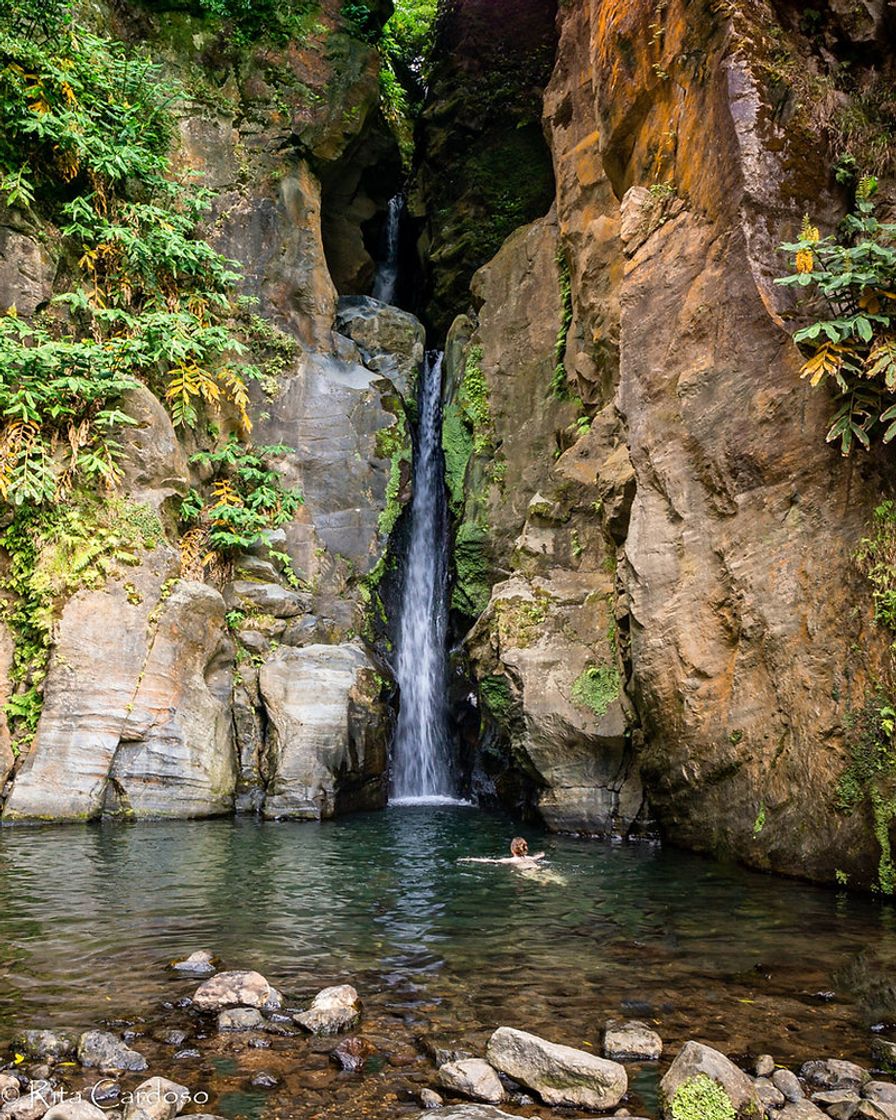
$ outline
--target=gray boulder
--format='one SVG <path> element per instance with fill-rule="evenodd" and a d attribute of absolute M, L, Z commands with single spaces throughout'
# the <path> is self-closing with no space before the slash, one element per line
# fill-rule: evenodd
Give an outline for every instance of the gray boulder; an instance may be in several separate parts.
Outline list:
<path fill-rule="evenodd" d="M 278 583 L 237 580 L 227 585 L 224 590 L 224 599 L 229 609 L 253 610 L 280 619 L 289 619 L 305 613 L 311 608 L 311 596 L 284 587 Z"/>
<path fill-rule="evenodd" d="M 425 331 L 421 323 L 412 315 L 395 307 L 364 296 L 350 296 L 339 299 L 335 329 L 356 343 L 368 368 L 391 379 L 404 396 L 415 396 L 416 376 L 423 359 L 425 350 Z"/>
<path fill-rule="evenodd" d="M 44 1059 L 59 1059 L 71 1053 L 75 1048 L 74 1042 L 65 1036 L 49 1030 L 36 1029 L 24 1031 L 14 1039 L 13 1044 L 16 1049 L 29 1056 Z"/>
<path fill-rule="evenodd" d="M 800 1075 L 807 1084 L 818 1089 L 851 1089 L 858 1090 L 872 1078 L 863 1068 L 852 1062 L 835 1059 L 808 1061 L 801 1067 Z"/>
<path fill-rule="evenodd" d="M 663 1045 L 660 1036 L 643 1022 L 631 1021 L 620 1023 L 610 1020 L 606 1025 L 604 1036 L 604 1055 L 609 1059 L 619 1061 L 658 1060 L 662 1053 Z"/>
<path fill-rule="evenodd" d="M 773 1056 L 764 1053 L 757 1058 L 754 1067 L 754 1071 L 757 1077 L 766 1078 L 770 1078 L 775 1069 L 775 1062 Z"/>
<path fill-rule="evenodd" d="M 316 1035 L 333 1035 L 355 1027 L 361 1019 L 361 1002 L 357 992 L 351 985 L 339 985 L 324 989 L 317 994 L 307 1010 L 293 1016 L 294 1021 L 310 1032 Z"/>
<path fill-rule="evenodd" d="M 250 970 L 221 972 L 199 986 L 193 996 L 193 1004 L 202 1011 L 217 1011 L 225 1008 L 238 1006 L 274 1010 L 280 1006 L 280 998 L 276 991 L 260 973 Z"/>
<path fill-rule="evenodd" d="M 217 1021 L 217 1027 L 220 1032 L 258 1030 L 265 1028 L 265 1021 L 259 1010 L 253 1007 L 237 1007 L 220 1011 Z"/>
<path fill-rule="evenodd" d="M 797 1102 L 788 1103 L 781 1111 L 775 1114 L 777 1120 L 827 1120 L 827 1114 L 806 1098 Z"/>
<path fill-rule="evenodd" d="M 444 1088 L 472 1099 L 494 1104 L 502 1103 L 505 1096 L 504 1088 L 495 1070 L 489 1063 L 479 1059 L 474 1058 L 444 1064 L 439 1070 L 439 1081 Z"/>
<path fill-rule="evenodd" d="M 878 1103 L 896 1103 L 896 1084 L 879 1081 L 869 1081 L 863 1087 L 862 1092 L 862 1096 Z"/>
<path fill-rule="evenodd" d="M 664 1115 L 670 1116 L 670 1106 L 679 1087 L 701 1075 L 713 1081 L 723 1089 L 739 1117 L 762 1114 L 760 1098 L 752 1078 L 735 1066 L 727 1057 L 710 1047 L 690 1040 L 682 1049 L 661 1081 L 661 1094 L 664 1105 Z"/>
<path fill-rule="evenodd" d="M 896 1104 L 863 1100 L 856 1106 L 854 1113 L 850 1115 L 850 1120 L 896 1120 Z"/>
<path fill-rule="evenodd" d="M 112 1033 L 98 1030 L 92 1030 L 82 1034 L 79 1039 L 77 1053 L 79 1062 L 86 1068 L 96 1068 L 106 1072 L 141 1072 L 147 1068 L 147 1061 L 140 1053 L 128 1047 L 122 1040 Z"/>
<path fill-rule="evenodd" d="M 760 1100 L 766 1108 L 771 1109 L 783 1107 L 785 1103 L 786 1099 L 783 1093 L 773 1084 L 771 1080 L 765 1077 L 757 1077 L 754 1082 L 755 1087 Z"/>
<path fill-rule="evenodd" d="M 797 1076 L 790 1069 L 776 1069 L 771 1078 L 773 1085 L 781 1091 L 787 1101 L 797 1102 L 803 1099 L 805 1095 L 801 1084 Z"/>
<path fill-rule="evenodd" d="M 487 1046 L 487 1059 L 493 1067 L 536 1093 L 546 1103 L 552 1105 L 601 1109 L 610 1109 L 618 1105 L 628 1089 L 627 1075 L 623 1066 L 570 1047 L 552 1043 L 531 1034 L 502 1026 L 493 1033 Z"/>
<path fill-rule="evenodd" d="M 190 1090 L 184 1086 L 164 1078 L 156 1076 L 141 1083 L 133 1092 L 131 1100 L 127 1102 L 124 1108 L 123 1120 L 171 1120 L 181 1112 L 190 1098 Z"/>

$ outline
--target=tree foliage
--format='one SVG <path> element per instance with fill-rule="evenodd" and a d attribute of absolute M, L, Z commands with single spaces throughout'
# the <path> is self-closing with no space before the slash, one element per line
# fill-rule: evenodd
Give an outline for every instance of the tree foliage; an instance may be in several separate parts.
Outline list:
<path fill-rule="evenodd" d="M 795 272 L 776 283 L 794 286 L 813 298 L 811 306 L 825 313 L 793 335 L 806 355 L 801 375 L 814 387 L 828 381 L 837 392 L 837 409 L 826 440 L 839 443 L 842 454 L 848 456 L 857 445 L 867 449 L 879 438 L 886 445 L 896 436 L 896 223 L 882 223 L 876 216 L 873 198 L 877 185 L 874 179 L 866 176 L 859 182 L 855 211 L 845 218 L 837 236 L 822 237 L 806 216 L 797 242 L 783 244 L 780 249 L 794 255 Z"/>

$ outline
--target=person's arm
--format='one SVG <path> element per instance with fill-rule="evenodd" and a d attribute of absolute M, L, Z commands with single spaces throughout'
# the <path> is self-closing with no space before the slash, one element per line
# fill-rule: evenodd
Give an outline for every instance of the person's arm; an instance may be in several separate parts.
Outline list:
<path fill-rule="evenodd" d="M 457 862 L 470 862 L 490 864 L 505 864 L 515 862 L 514 857 L 504 858 L 499 859 L 483 857 L 460 857 Z"/>

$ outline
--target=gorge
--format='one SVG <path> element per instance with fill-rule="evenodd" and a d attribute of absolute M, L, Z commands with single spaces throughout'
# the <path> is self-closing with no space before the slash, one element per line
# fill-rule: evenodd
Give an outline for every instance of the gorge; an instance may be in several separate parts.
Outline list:
<path fill-rule="evenodd" d="M 0 1120 L 174 1120 L 185 1100 L 146 1111 L 122 1099 L 148 1072 L 205 1096 L 203 1120 L 420 1115 L 424 1105 L 446 1120 L 641 1114 L 655 1120 L 889 1120 L 896 1115 L 893 895 L 896 891 L 896 512 L 891 443 L 896 427 L 896 5 L 879 0 L 437 0 L 10 0 L 0 5 L 0 777 Z M 34 1106 L 34 1085 L 74 1092 L 111 1070 L 116 1090 L 103 1102 Z M 500 862 L 519 833 L 547 855 L 541 865 Z"/>

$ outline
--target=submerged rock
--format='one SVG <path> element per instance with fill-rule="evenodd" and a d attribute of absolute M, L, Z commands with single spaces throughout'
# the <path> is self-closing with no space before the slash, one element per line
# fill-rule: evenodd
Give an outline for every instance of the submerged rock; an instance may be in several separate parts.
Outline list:
<path fill-rule="evenodd" d="M 130 1048 L 113 1033 L 97 1030 L 93 1030 L 84 1033 L 80 1036 L 77 1053 L 78 1059 L 82 1065 L 88 1068 L 97 1068 L 106 1072 L 122 1071 L 139 1072 L 147 1069 L 147 1061 L 140 1053 Z"/>
<path fill-rule="evenodd" d="M 545 1103 L 553 1105 L 605 1109 L 618 1105 L 628 1088 L 627 1074 L 623 1066 L 570 1047 L 552 1043 L 531 1034 L 502 1026 L 493 1033 L 487 1047 L 488 1060 L 494 1068 L 538 1094 Z"/>
<path fill-rule="evenodd" d="M 201 1010 L 208 1011 L 217 1010 L 237 1006 L 272 1010 L 280 1006 L 280 996 L 259 972 L 249 971 L 231 971 L 219 973 L 199 986 L 193 996 L 193 1004 Z"/>
<path fill-rule="evenodd" d="M 362 1069 L 367 1061 L 375 1052 L 375 1047 L 367 1039 L 352 1037 L 343 1040 L 330 1054 L 331 1059 L 345 1071 L 350 1072 L 356 1072 Z"/>
<path fill-rule="evenodd" d="M 361 1001 L 355 988 L 349 985 L 339 985 L 324 989 L 317 994 L 307 1010 L 293 1016 L 295 1022 L 311 1033 L 318 1035 L 333 1035 L 358 1025 L 361 1014 Z"/>
<path fill-rule="evenodd" d="M 43 1058 L 59 1059 L 71 1053 L 75 1048 L 74 1042 L 65 1036 L 49 1030 L 34 1029 L 22 1032 L 13 1041 L 14 1048 L 32 1057 Z"/>
<path fill-rule="evenodd" d="M 443 1087 L 464 1096 L 494 1104 L 501 1103 L 505 1097 L 504 1088 L 494 1068 L 487 1062 L 480 1059 L 473 1058 L 444 1064 L 439 1070 L 439 1080 Z"/>
<path fill-rule="evenodd" d="M 265 1021 L 260 1012 L 254 1007 L 237 1007 L 223 1010 L 218 1015 L 217 1024 L 218 1030 L 222 1032 L 233 1031 L 244 1031 L 264 1029 Z"/>
<path fill-rule="evenodd" d="M 855 1063 L 836 1059 L 808 1061 L 800 1068 L 800 1075 L 810 1086 L 820 1089 L 859 1089 L 870 1080 L 870 1074 Z"/>
<path fill-rule="evenodd" d="M 662 1055 L 663 1045 L 660 1036 L 643 1022 L 633 1020 L 622 1023 L 610 1021 L 606 1024 L 604 1038 L 604 1053 L 607 1058 L 618 1061 L 657 1060 Z"/>
<path fill-rule="evenodd" d="M 661 1081 L 661 1092 L 666 1116 L 670 1115 L 670 1106 L 679 1087 L 701 1075 L 710 1079 L 722 1088 L 739 1116 L 747 1116 L 751 1112 L 757 1116 L 762 1114 L 762 1108 L 756 1087 L 752 1079 L 735 1065 L 724 1055 L 710 1047 L 690 1040 L 682 1049 Z"/>
<path fill-rule="evenodd" d="M 198 976 L 209 976 L 215 973 L 217 958 L 210 950 L 196 950 L 185 959 L 172 962 L 170 966 L 172 970 Z"/>

